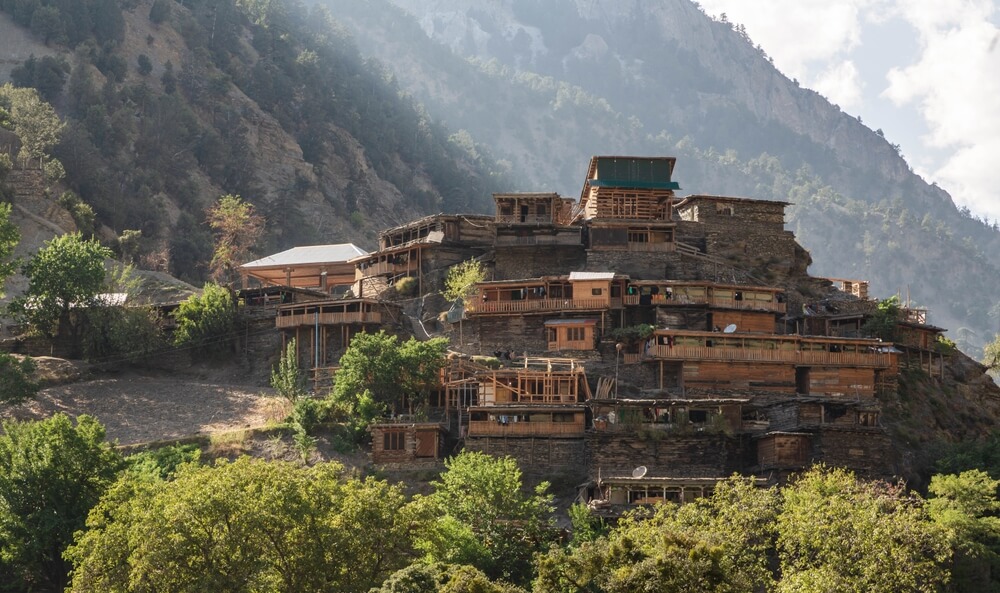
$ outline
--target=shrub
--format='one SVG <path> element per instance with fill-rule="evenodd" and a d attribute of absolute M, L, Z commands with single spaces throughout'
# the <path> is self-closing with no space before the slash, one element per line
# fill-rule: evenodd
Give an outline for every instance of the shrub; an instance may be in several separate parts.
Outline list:
<path fill-rule="evenodd" d="M 177 324 L 174 339 L 175 346 L 192 348 L 193 353 L 216 353 L 229 347 L 233 340 L 236 321 L 236 313 L 231 293 L 225 287 L 210 283 L 205 285 L 202 295 L 195 295 L 185 300 L 173 314 Z"/>

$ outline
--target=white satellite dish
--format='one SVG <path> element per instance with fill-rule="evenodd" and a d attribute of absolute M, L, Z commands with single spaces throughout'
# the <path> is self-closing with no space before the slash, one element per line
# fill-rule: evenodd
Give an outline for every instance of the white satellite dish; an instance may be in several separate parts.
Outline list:
<path fill-rule="evenodd" d="M 641 478 L 646 475 L 647 471 L 648 471 L 646 466 L 639 466 L 633 470 L 632 475 L 633 478 Z"/>
<path fill-rule="evenodd" d="M 723 333 L 727 333 L 728 334 L 736 332 L 737 326 L 735 323 L 732 323 L 728 325 L 723 329 Z"/>

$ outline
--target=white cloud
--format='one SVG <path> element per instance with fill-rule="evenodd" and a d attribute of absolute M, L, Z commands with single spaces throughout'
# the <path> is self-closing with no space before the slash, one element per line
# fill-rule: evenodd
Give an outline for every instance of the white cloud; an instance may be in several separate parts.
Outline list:
<path fill-rule="evenodd" d="M 824 0 L 770 0 L 766 2 L 741 0 L 701 0 L 701 4 L 707 13 L 716 17 L 725 12 L 730 21 L 743 24 L 754 43 L 759 43 L 774 60 L 777 67 L 788 76 L 805 82 L 811 79 L 809 64 L 815 62 L 825 63 L 836 56 L 842 55 L 854 48 L 860 41 L 859 7 L 868 4 L 862 0 L 831 2 Z"/>
<path fill-rule="evenodd" d="M 882 95 L 898 105 L 913 104 L 926 122 L 929 132 L 922 140 L 930 147 L 948 150 L 951 154 L 944 163 L 930 166 L 925 174 L 946 188 L 959 203 L 991 218 L 1000 218 L 1000 202 L 995 191 L 1000 185 L 1000 168 L 993 163 L 1000 151 L 1000 64 L 999 29 L 989 21 L 997 9 L 991 2 L 962 0 L 927 1 L 923 0 L 900 0 L 896 5 L 897 15 L 915 27 L 920 38 L 920 54 L 910 65 L 891 69 L 887 76 L 888 86 Z"/>
<path fill-rule="evenodd" d="M 859 108 L 862 102 L 862 91 L 863 85 L 856 66 L 852 61 L 847 60 L 832 64 L 816 77 L 814 81 L 810 86 L 815 90 L 845 110 L 853 110 Z"/>

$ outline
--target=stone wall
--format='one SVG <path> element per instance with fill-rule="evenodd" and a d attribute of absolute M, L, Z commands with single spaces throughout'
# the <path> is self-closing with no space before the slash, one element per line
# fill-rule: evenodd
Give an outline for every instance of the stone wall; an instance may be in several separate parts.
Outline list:
<path fill-rule="evenodd" d="M 881 429 L 844 429 L 832 427 L 823 427 L 814 441 L 813 458 L 828 465 L 848 468 L 860 476 L 869 479 L 888 479 L 897 474 L 898 461 L 890 438 Z"/>
<path fill-rule="evenodd" d="M 582 481 L 586 476 L 586 440 L 581 438 L 533 437 L 466 437 L 465 448 L 474 451 L 479 451 L 496 456 L 509 456 L 516 459 L 525 474 L 550 474 L 554 472 L 571 475 Z"/>
<path fill-rule="evenodd" d="M 496 249 L 494 275 L 493 280 L 508 280 L 534 278 L 548 276 L 566 275 L 573 271 L 582 271 L 586 265 L 586 253 L 581 245 L 565 246 L 528 246 L 502 247 Z"/>
<path fill-rule="evenodd" d="M 592 476 L 597 476 L 599 471 L 605 475 L 627 473 L 639 466 L 647 466 L 650 475 L 670 477 L 708 477 L 727 476 L 743 467 L 743 448 L 739 439 L 719 434 L 699 434 L 687 436 L 660 434 L 646 436 L 611 433 L 591 432 L 586 435 L 588 455 L 588 466 Z"/>
<path fill-rule="evenodd" d="M 509 349 L 514 353 L 521 354 L 526 351 L 533 355 L 544 353 L 547 349 L 544 327 L 544 317 L 536 314 L 531 316 L 479 316 L 464 322 L 465 341 L 470 342 L 469 331 L 473 332 L 471 341 L 478 342 L 483 353 L 488 354 L 496 350 L 505 351 Z"/>

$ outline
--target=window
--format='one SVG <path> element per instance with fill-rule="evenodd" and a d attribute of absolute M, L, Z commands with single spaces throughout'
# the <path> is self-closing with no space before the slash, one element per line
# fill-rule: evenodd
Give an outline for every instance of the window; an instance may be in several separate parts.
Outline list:
<path fill-rule="evenodd" d="M 385 432 L 383 436 L 383 449 L 387 451 L 398 450 L 405 450 L 405 433 L 400 431 L 391 431 L 389 432 Z"/>
<path fill-rule="evenodd" d="M 603 288 L 592 288 L 592 296 L 602 296 L 603 292 Z"/>
<path fill-rule="evenodd" d="M 575 415 L 572 413 L 553 413 L 552 420 L 553 423 L 572 423 L 575 419 Z"/>
<path fill-rule="evenodd" d="M 650 235 L 648 231 L 628 231 L 628 243 L 646 243 L 650 242 Z"/>
<path fill-rule="evenodd" d="M 553 328 L 546 328 L 546 339 L 549 343 L 553 343 L 557 341 L 556 330 Z"/>
<path fill-rule="evenodd" d="M 538 204 L 536 212 L 538 217 L 544 217 L 546 214 L 546 206 L 543 204 Z"/>
<path fill-rule="evenodd" d="M 573 342 L 577 342 L 585 340 L 585 328 L 579 327 L 571 327 L 566 329 L 566 337 L 567 341 Z"/>

